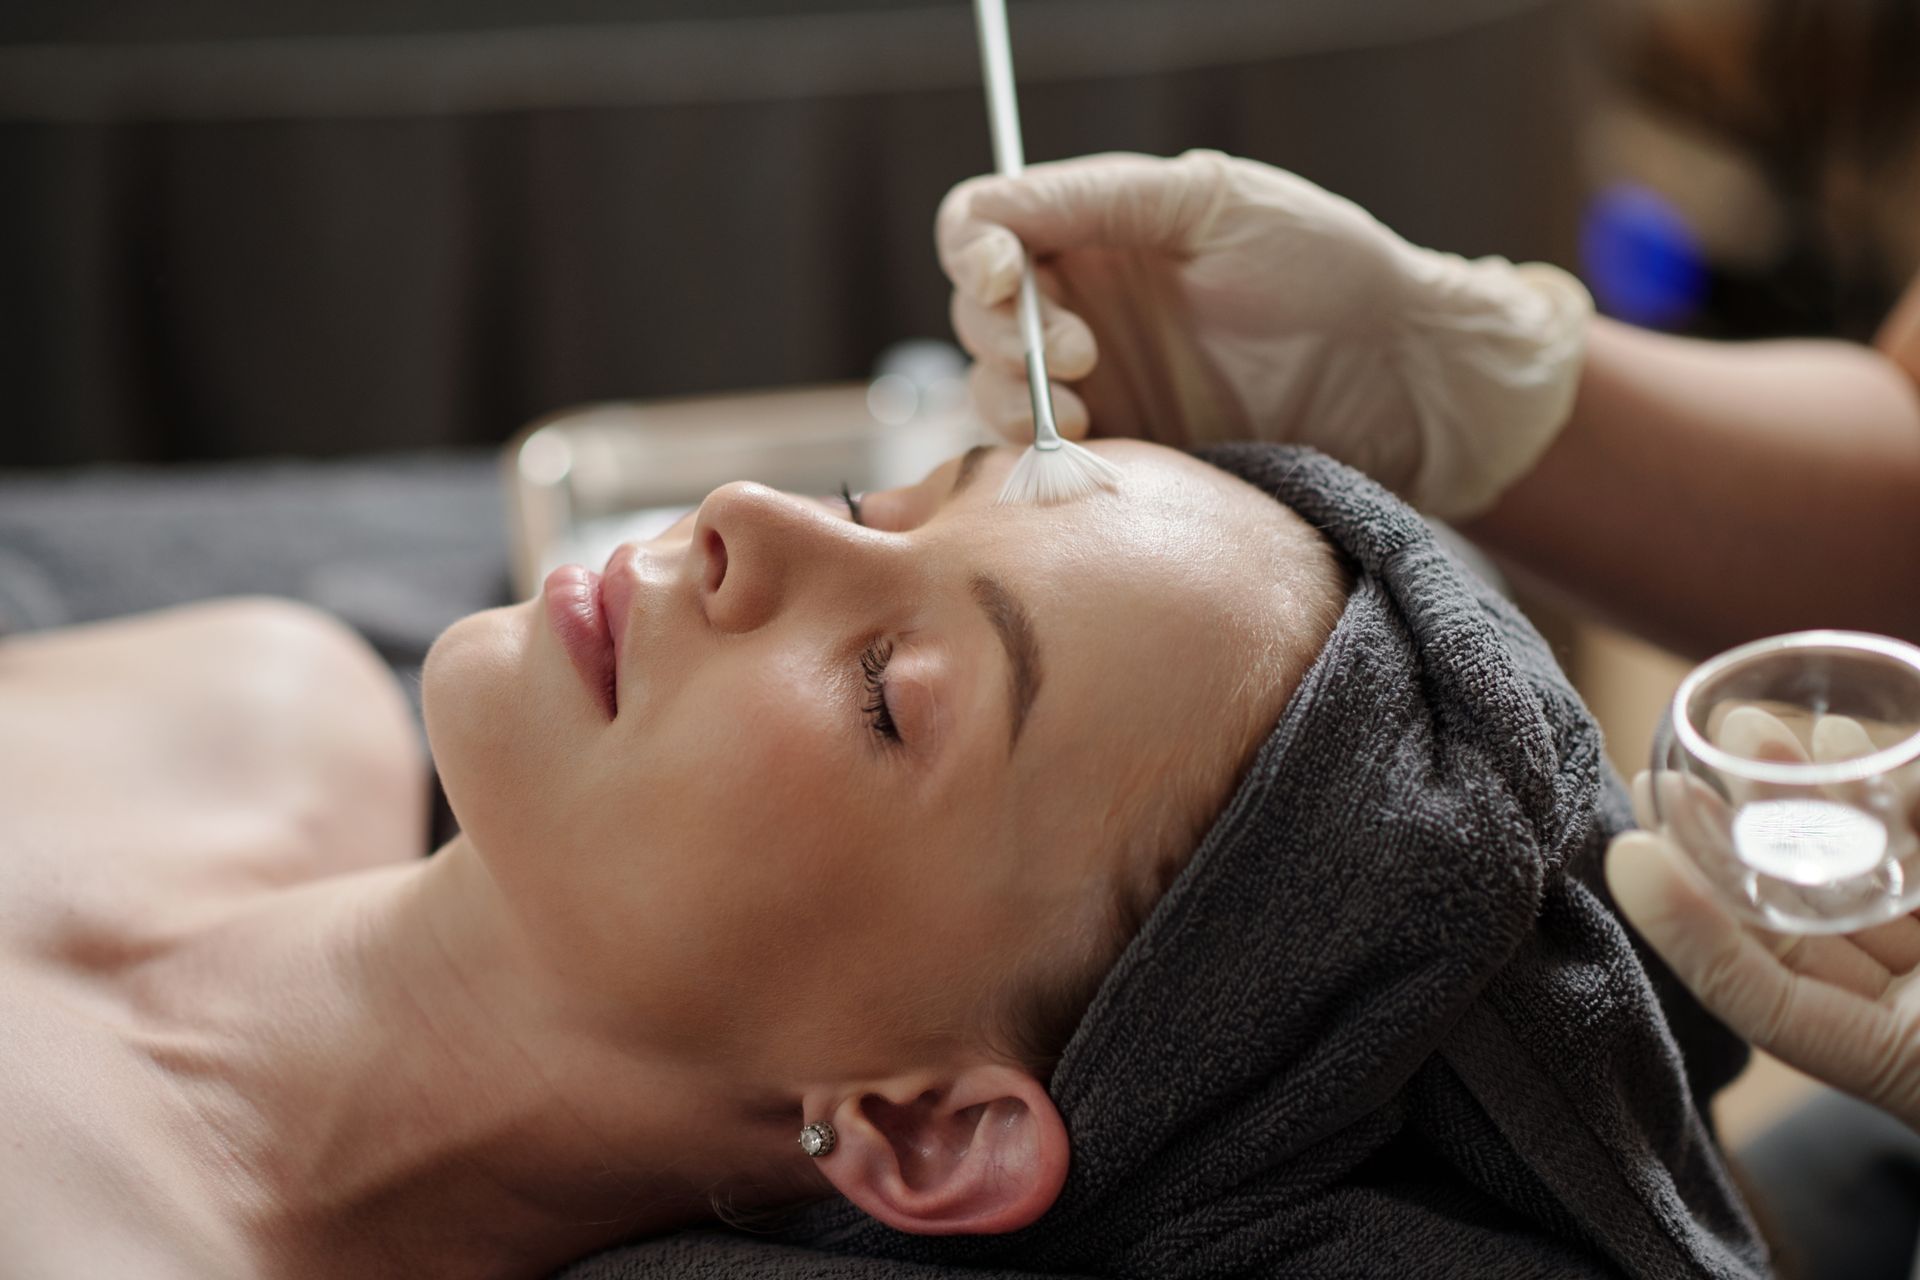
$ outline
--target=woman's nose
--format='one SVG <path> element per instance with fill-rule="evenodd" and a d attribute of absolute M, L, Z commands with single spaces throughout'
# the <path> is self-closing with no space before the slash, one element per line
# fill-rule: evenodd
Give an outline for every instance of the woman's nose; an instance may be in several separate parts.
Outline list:
<path fill-rule="evenodd" d="M 762 627 L 809 591 L 832 591 L 834 581 L 847 578 L 849 570 L 870 574 L 879 553 L 863 530 L 812 501 L 749 482 L 736 482 L 712 491 L 698 509 L 690 554 L 698 591 L 709 622 L 719 630 L 741 634 Z"/>

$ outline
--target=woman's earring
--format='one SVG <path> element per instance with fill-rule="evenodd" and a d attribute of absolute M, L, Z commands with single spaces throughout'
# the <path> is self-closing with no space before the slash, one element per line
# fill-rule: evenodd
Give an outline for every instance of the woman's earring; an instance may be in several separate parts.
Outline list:
<path fill-rule="evenodd" d="M 805 1153 L 812 1157 L 818 1158 L 826 1155 L 834 1149 L 838 1137 L 831 1124 L 824 1122 L 816 1122 L 805 1125 L 801 1132 L 799 1143 Z"/>

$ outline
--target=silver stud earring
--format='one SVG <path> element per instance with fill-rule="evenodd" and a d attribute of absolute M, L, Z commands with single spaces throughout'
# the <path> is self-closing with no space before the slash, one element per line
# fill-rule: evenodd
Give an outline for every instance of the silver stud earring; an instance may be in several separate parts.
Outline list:
<path fill-rule="evenodd" d="M 824 1122 L 809 1123 L 802 1129 L 799 1139 L 799 1144 L 805 1153 L 814 1158 L 824 1157 L 834 1149 L 838 1137 L 831 1124 Z"/>

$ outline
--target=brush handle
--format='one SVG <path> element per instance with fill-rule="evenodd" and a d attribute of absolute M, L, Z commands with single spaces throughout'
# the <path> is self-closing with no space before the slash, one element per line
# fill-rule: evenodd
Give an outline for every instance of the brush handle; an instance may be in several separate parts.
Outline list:
<path fill-rule="evenodd" d="M 1003 176 L 1016 177 L 1024 170 L 1024 157 L 1010 51 L 1010 42 L 1004 0 L 975 0 L 974 7 L 986 89 L 992 147 L 997 171 Z"/>
<path fill-rule="evenodd" d="M 1024 170 L 1024 157 L 1004 0 L 973 0 L 983 67 L 993 153 L 998 174 L 1017 178 Z M 1059 449 L 1061 442 L 1054 416 L 1044 354 L 1044 338 L 1037 285 L 1023 248 L 1020 285 L 1017 303 L 1018 321 L 1023 340 L 1035 429 L 1035 447 L 1045 450 Z"/>

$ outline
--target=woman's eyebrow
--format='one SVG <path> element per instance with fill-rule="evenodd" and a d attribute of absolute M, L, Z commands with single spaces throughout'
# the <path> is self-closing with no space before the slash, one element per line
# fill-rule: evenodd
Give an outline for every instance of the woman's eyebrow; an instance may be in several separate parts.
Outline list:
<path fill-rule="evenodd" d="M 972 593 L 1005 648 L 1009 665 L 1010 730 L 1009 755 L 1013 752 L 1037 694 L 1042 675 L 1039 647 L 1028 609 L 997 579 L 984 573 L 975 576 L 971 582 Z"/>

